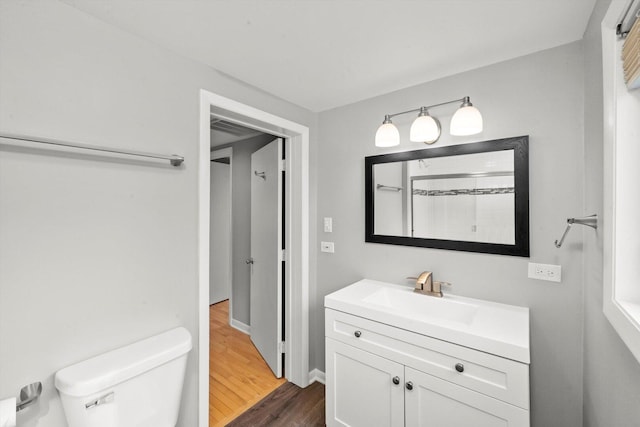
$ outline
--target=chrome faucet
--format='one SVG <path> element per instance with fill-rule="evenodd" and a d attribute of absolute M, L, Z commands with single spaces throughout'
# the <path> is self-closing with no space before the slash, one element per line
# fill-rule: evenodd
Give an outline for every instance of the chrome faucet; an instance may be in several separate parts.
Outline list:
<path fill-rule="evenodd" d="M 438 297 L 443 297 L 442 286 L 450 286 L 449 282 L 434 281 L 432 272 L 428 271 L 424 271 L 417 277 L 408 277 L 408 279 L 416 280 L 414 292 L 420 293 L 431 296 Z"/>

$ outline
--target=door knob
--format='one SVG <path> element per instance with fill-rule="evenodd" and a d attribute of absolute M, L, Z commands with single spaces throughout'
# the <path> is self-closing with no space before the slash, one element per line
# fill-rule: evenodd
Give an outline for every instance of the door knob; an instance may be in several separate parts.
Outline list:
<path fill-rule="evenodd" d="M 410 381 L 406 383 L 406 389 L 409 390 L 413 390 L 413 383 Z"/>
<path fill-rule="evenodd" d="M 398 376 L 394 376 L 392 380 L 393 384 L 398 385 L 400 382 L 400 378 Z"/>

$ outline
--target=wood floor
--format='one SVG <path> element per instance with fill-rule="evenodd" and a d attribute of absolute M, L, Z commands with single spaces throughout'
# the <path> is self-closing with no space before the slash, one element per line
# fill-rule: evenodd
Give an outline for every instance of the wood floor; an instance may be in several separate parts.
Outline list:
<path fill-rule="evenodd" d="M 286 382 L 284 378 L 277 380 L 251 342 L 249 336 L 229 326 L 229 304 L 227 300 L 210 306 L 210 366 L 209 427 L 224 426 Z"/>
<path fill-rule="evenodd" d="M 316 382 L 306 388 L 302 389 L 291 383 L 285 383 L 243 414 L 230 423 L 228 427 L 247 427 L 251 426 L 288 427 L 294 426 L 315 427 L 325 426 L 325 388 L 320 382 Z"/>

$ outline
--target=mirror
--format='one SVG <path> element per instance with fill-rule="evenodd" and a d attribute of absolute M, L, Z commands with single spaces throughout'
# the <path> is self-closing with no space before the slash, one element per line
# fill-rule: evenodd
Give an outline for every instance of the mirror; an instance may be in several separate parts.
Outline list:
<path fill-rule="evenodd" d="M 522 136 L 474 143 L 365 157 L 366 242 L 383 243 L 529 257 L 528 168 L 528 136 Z"/>

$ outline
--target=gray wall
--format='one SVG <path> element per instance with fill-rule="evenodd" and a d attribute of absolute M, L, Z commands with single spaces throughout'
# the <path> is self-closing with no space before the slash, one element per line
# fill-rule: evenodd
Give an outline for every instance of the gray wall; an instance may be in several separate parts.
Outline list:
<path fill-rule="evenodd" d="M 244 141 L 239 141 L 233 144 L 232 173 L 232 248 L 233 255 L 232 262 L 232 298 L 233 310 L 232 315 L 234 319 L 250 326 L 250 268 L 245 262 L 251 255 L 251 172 L 251 154 L 264 146 L 273 140 L 273 136 L 264 134 Z"/>
<path fill-rule="evenodd" d="M 54 372 L 68 365 L 181 324 L 198 338 L 197 227 L 197 160 L 199 141 L 199 90 L 206 89 L 310 127 L 315 136 L 316 115 L 131 35 L 54 0 L 0 1 L 0 130 L 134 150 L 185 155 L 185 166 L 179 169 L 108 161 L 88 156 L 57 156 L 50 150 L 20 152 L 0 146 L 0 397 L 16 396 L 21 386 L 40 379 L 45 387 L 40 404 L 18 416 L 22 427 L 58 427 L 66 425 L 53 382 Z M 198 346 L 196 341 L 189 358 L 179 426 L 196 426 Z"/>
<path fill-rule="evenodd" d="M 619 337 L 603 314 L 603 272 L 602 255 L 603 238 L 602 233 L 584 231 L 584 287 L 584 425 L 588 427 L 625 427 L 640 424 L 640 365 Z M 585 213 L 602 213 L 603 203 L 603 137 L 602 58 L 600 24 L 611 1 L 598 1 L 584 38 L 585 54 L 585 127 L 584 135 L 585 143 Z"/>
<path fill-rule="evenodd" d="M 231 237 L 231 169 L 230 160 L 227 164 L 211 160 L 210 165 L 210 241 L 209 264 L 209 303 L 213 304 L 229 299 L 231 291 Z"/>
<path fill-rule="evenodd" d="M 531 398 L 533 427 L 582 426 L 582 279 L 582 240 L 579 233 L 571 234 L 562 249 L 556 249 L 553 243 L 563 231 L 567 217 L 579 215 L 583 212 L 583 54 L 581 41 L 453 76 L 325 112 L 320 114 L 320 139 L 318 162 L 318 219 L 328 215 L 334 218 L 334 233 L 326 234 L 318 227 L 318 240 L 335 241 L 335 254 L 318 253 L 317 301 L 312 307 L 312 365 L 324 371 L 323 323 L 322 296 L 364 277 L 406 284 L 405 277 L 427 270 L 433 271 L 436 279 L 453 283 L 451 293 L 530 307 L 531 319 Z M 409 148 L 408 131 L 412 117 L 394 119 L 403 139 L 399 148 L 377 149 L 373 143 L 375 131 L 386 114 L 466 96 L 481 110 L 485 123 L 485 133 L 471 137 L 451 137 L 446 130 L 437 146 L 530 134 L 530 169 L 531 261 L 563 265 L 562 284 L 527 279 L 527 258 L 364 243 L 364 156 Z M 455 106 L 430 111 L 442 119 L 442 128 L 446 129 Z M 410 148 L 426 148 L 423 144 Z"/>

